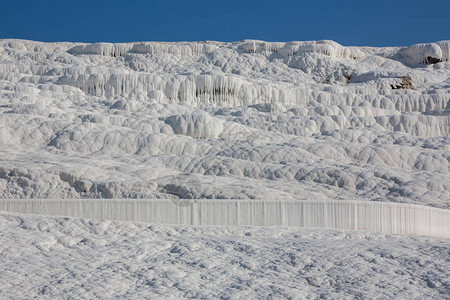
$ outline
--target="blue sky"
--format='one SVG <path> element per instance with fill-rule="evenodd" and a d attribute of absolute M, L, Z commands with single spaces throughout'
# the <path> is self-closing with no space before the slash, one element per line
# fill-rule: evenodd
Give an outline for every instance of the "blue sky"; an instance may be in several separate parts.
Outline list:
<path fill-rule="evenodd" d="M 283 0 L 261 1 L 167 0 L 146 1 L 142 0 L 103 0 L 77 1 L 55 0 L 1 0 L 0 13 L 0 38 L 17 38 L 44 41 L 117 42 L 140 41 L 186 41 L 205 40 L 236 41 L 244 39 L 259 39 L 269 41 L 312 40 L 331 39 L 345 45 L 393 46 L 450 39 L 450 0 L 428 1 L 380 0 L 376 1 L 360 0 L 321 0 L 299 1 Z"/>

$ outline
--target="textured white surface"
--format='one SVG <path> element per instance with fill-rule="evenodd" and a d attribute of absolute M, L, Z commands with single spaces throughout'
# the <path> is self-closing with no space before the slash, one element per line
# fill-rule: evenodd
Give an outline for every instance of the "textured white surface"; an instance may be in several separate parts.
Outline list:
<path fill-rule="evenodd" d="M 40 299 L 79 298 L 86 299 L 101 298 L 142 299 L 146 298 L 251 299 L 271 298 L 280 299 L 416 299 L 448 299 L 450 287 L 450 244 L 447 239 L 392 235 L 353 231 L 258 227 L 203 227 L 151 226 L 147 224 L 111 222 L 72 218 L 62 218 L 7 214 L 0 213 L 0 290 L 2 299 Z"/>
<path fill-rule="evenodd" d="M 150 42 L 119 44 L 44 43 L 18 40 L 0 40 L 0 199 L 4 209 L 35 213 L 39 212 L 148 221 L 151 216 L 158 222 L 194 224 L 240 224 L 244 221 L 257 225 L 323 226 L 448 236 L 450 199 L 450 69 L 448 41 L 391 48 L 344 47 L 332 41 L 269 43 L 264 41 L 169 43 Z M 404 235 L 398 236 L 368 232 L 269 227 L 233 227 L 151 226 L 146 224 L 0 213 L 0 298 L 177 298 L 287 298 L 349 298 L 449 299 L 450 253 L 448 239 Z M 310 199 L 327 199 L 319 204 Z"/>
<path fill-rule="evenodd" d="M 362 47 L 344 47 L 331 41 L 272 43 L 262 41 L 169 43 L 152 42 L 117 44 L 44 43 L 18 40 L 0 40 L 0 198 L 136 198 L 279 199 L 348 199 L 411 203 L 450 209 L 449 135 L 450 131 L 450 66 L 447 41 L 403 47 L 378 48 Z"/>
<path fill-rule="evenodd" d="M 160 224 L 234 226 L 285 226 L 331 228 L 354 230 L 365 230 L 377 232 L 400 234 L 411 234 L 450 238 L 450 210 L 407 204 L 361 201 L 348 201 L 344 200 L 334 201 L 327 200 L 323 201 L 244 200 L 207 200 L 203 199 L 195 200 L 172 200 L 162 199 L 158 200 L 108 199 L 90 199 L 86 200 L 76 199 L 57 200 L 53 199 L 42 200 L 30 199 L 13 199 L 9 200 L 0 200 L 0 210 L 18 213 L 69 216 L 107 220 L 132 221 Z"/>

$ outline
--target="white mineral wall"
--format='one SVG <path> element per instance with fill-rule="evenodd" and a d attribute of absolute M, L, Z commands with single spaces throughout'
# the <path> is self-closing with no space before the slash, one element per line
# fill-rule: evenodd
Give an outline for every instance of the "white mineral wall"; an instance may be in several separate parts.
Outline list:
<path fill-rule="evenodd" d="M 302 201 L 290 200 L 171 200 L 166 199 L 150 200 L 118 199 L 47 199 L 43 200 L 33 199 L 2 199 L 0 203 L 0 210 L 16 213 L 55 215 L 125 221 L 131 221 L 164 224 L 199 225 L 229 225 L 315 227 L 373 231 L 394 234 L 411 234 L 450 238 L 450 210 L 409 204 L 345 200 L 338 201 L 330 200 Z"/>

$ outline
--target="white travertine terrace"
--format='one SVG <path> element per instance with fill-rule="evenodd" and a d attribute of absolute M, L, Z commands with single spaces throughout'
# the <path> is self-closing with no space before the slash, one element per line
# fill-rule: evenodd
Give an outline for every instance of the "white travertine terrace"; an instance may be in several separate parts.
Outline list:
<path fill-rule="evenodd" d="M 153 298 L 238 299 L 448 299 L 450 285 L 450 82 L 449 41 L 398 47 L 346 47 L 332 41 L 270 42 L 252 40 L 230 43 L 215 42 L 61 43 L 47 43 L 19 40 L 0 40 L 0 299 L 108 298 L 135 299 Z"/>
<path fill-rule="evenodd" d="M 418 204 L 450 209 L 450 122 L 450 69 L 448 41 L 402 47 L 377 48 L 371 47 L 344 47 L 332 41 L 319 41 L 276 43 L 250 40 L 228 43 L 207 41 L 170 43 L 148 42 L 113 44 L 47 43 L 19 40 L 0 40 L 0 199 L 31 198 L 64 199 L 110 198 L 183 199 L 314 199 L 378 201 Z"/>

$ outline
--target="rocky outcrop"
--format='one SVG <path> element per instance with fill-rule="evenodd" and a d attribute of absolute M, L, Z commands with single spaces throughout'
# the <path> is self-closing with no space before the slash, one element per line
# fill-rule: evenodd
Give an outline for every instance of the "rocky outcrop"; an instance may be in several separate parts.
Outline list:
<path fill-rule="evenodd" d="M 414 90 L 414 86 L 412 82 L 412 80 L 410 76 L 403 76 L 402 78 L 401 76 L 401 80 L 400 84 L 391 85 L 391 88 L 394 89 L 409 89 Z"/>

